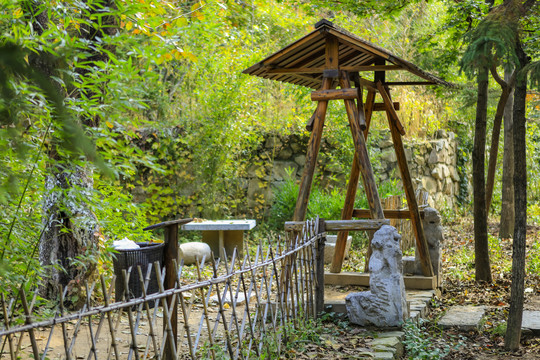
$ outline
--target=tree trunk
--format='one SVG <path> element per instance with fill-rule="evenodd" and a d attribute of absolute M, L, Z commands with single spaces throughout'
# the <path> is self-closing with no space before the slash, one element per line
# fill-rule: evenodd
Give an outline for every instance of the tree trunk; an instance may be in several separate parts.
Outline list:
<path fill-rule="evenodd" d="M 523 311 L 526 244 L 527 210 L 526 136 L 526 103 L 527 81 L 526 76 L 518 76 L 514 96 L 513 118 L 514 128 L 513 140 L 515 165 L 514 171 L 515 211 L 515 226 L 513 242 L 512 267 L 510 303 L 505 340 L 505 348 L 514 351 L 519 349 Z M 528 62 L 527 57 L 519 43 L 516 52 L 520 61 L 521 70 Z"/>
<path fill-rule="evenodd" d="M 91 196 L 93 185 L 91 174 L 79 167 L 70 170 L 54 164 L 51 168 L 51 174 L 47 176 L 45 185 L 46 189 L 43 208 L 44 215 L 43 220 L 44 231 L 40 240 L 39 255 L 40 264 L 46 269 L 46 276 L 42 282 L 41 291 L 42 296 L 51 299 L 58 298 L 58 284 L 68 288 L 68 298 L 74 307 L 81 305 L 86 298 L 81 292 L 84 287 L 84 281 L 92 274 L 96 267 L 95 261 L 98 249 L 96 233 L 98 229 L 97 221 L 94 215 L 83 201 Z"/>
<path fill-rule="evenodd" d="M 483 281 L 492 282 L 490 267 L 487 227 L 486 197 L 485 194 L 485 157 L 486 135 L 487 102 L 488 98 L 488 68 L 479 70 L 477 81 L 478 81 L 478 92 L 474 141 L 472 157 L 473 163 L 473 175 L 474 223 L 475 251 L 475 267 L 476 281 Z"/>
<path fill-rule="evenodd" d="M 98 225 L 97 220 L 86 204 L 86 199 L 90 199 L 93 186 L 92 169 L 86 166 L 74 165 L 59 155 L 53 146 L 49 155 L 54 164 L 49 167 L 50 172 L 46 179 L 43 212 L 44 231 L 40 240 L 39 255 L 40 263 L 47 269 L 41 289 L 42 296 L 51 299 L 58 298 L 58 284 L 68 288 L 68 298 L 74 307 L 81 306 L 85 299 L 84 283 L 93 273 L 97 264 L 97 239 Z M 81 26 L 80 36 L 87 40 L 89 44 L 101 42 L 105 35 L 113 35 L 117 30 L 117 21 L 113 15 L 102 16 L 95 20 L 88 13 L 89 21 Z M 89 13 L 99 14 L 106 8 L 110 10 L 115 8 L 114 0 L 89 1 Z M 109 59 L 107 53 L 94 50 L 87 62 L 105 62 Z M 79 119 L 86 127 L 93 127 L 99 125 L 99 117 L 87 117 Z M 74 69 L 82 76 L 87 75 L 89 67 L 82 69 Z M 82 96 L 75 88 L 71 93 L 75 97 Z M 86 98 L 92 98 L 93 94 L 89 89 L 85 93 Z M 89 49 L 99 49 L 95 47 L 89 46 Z M 109 47 L 108 51 L 115 51 Z"/>
<path fill-rule="evenodd" d="M 513 102 L 514 92 L 512 91 L 505 106 L 504 119 L 504 142 L 503 165 L 502 192 L 502 197 L 499 238 L 509 238 L 513 235 L 514 229 L 514 185 L 513 181 L 514 171 L 513 129 Z M 507 69 L 505 72 L 505 81 L 509 81 L 512 71 Z"/>

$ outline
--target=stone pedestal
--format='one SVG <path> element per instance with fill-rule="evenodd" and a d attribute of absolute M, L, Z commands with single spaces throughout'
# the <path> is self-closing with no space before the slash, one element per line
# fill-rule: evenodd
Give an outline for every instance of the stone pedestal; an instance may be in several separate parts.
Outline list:
<path fill-rule="evenodd" d="M 423 228 L 428 245 L 431 262 L 433 266 L 434 275 L 440 275 L 441 263 L 441 257 L 440 250 L 441 244 L 444 238 L 443 233 L 443 229 L 441 223 L 441 218 L 439 212 L 435 209 L 427 206 L 424 210 L 424 217 L 422 221 Z M 403 262 L 404 274 L 422 275 L 422 273 L 419 256 L 417 251 L 415 251 L 415 257 L 407 257 L 403 258 Z"/>
<path fill-rule="evenodd" d="M 370 291 L 349 294 L 346 298 L 346 307 L 350 322 L 363 326 L 372 325 L 380 327 L 399 327 L 408 316 L 405 289 L 402 272 L 402 253 L 400 247 L 400 236 L 394 227 L 386 225 L 375 233 L 372 242 L 373 252 L 370 259 L 369 269 L 370 273 Z"/>

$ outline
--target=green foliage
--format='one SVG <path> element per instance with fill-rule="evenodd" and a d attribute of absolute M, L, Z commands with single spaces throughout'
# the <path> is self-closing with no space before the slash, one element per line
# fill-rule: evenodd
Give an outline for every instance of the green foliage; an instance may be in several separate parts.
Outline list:
<path fill-rule="evenodd" d="M 403 341 L 408 359 L 443 359 L 450 351 L 450 346 L 446 345 L 441 349 L 436 346 L 433 341 L 433 334 L 430 333 L 428 328 L 429 324 L 427 320 L 420 318 L 417 322 L 410 320 L 406 321 L 403 326 L 403 330 L 405 334 L 405 338 Z"/>
<path fill-rule="evenodd" d="M 293 175 L 293 169 L 288 169 L 286 178 L 282 184 L 274 192 L 274 200 L 270 210 L 269 216 L 267 221 L 271 228 L 277 231 L 282 230 L 285 222 L 292 219 L 299 191 L 299 187 Z M 341 214 L 345 200 L 345 189 L 333 188 L 329 189 L 321 187 L 319 183 L 315 182 L 312 187 L 308 204 L 307 214 L 307 218 L 319 218 L 331 220 L 341 219 Z M 397 186 L 398 180 L 393 179 L 383 182 L 379 187 L 379 196 L 383 198 L 394 195 L 401 195 L 403 191 L 402 187 Z M 368 208 L 368 203 L 364 193 L 360 189 L 355 200 L 355 208 Z"/>
<path fill-rule="evenodd" d="M 516 41 L 517 31 L 517 25 L 512 16 L 495 11 L 481 21 L 476 28 L 466 34 L 465 38 L 469 45 L 463 55 L 460 65 L 467 75 L 471 77 L 477 75 L 478 69 L 488 69 L 494 66 L 498 66 L 500 61 L 504 61 L 509 64 L 516 64 L 518 61 L 514 49 Z"/>

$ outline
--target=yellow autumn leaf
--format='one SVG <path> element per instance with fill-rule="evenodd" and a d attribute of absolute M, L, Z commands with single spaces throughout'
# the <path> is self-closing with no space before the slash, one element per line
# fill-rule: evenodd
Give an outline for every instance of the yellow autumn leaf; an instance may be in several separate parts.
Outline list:
<path fill-rule="evenodd" d="M 113 128 L 113 124 L 112 124 L 108 121 L 106 121 L 106 123 L 107 127 L 112 128 Z"/>
<path fill-rule="evenodd" d="M 229 309 L 230 307 L 231 306 L 227 303 L 226 302 L 223 306 L 224 309 Z"/>
<path fill-rule="evenodd" d="M 165 54 L 164 55 L 165 59 L 168 61 L 172 60 L 173 57 L 171 53 L 167 53 Z"/>
<path fill-rule="evenodd" d="M 183 55 L 181 51 L 177 50 L 172 51 L 174 52 L 174 56 L 176 60 L 181 60 Z"/>
<path fill-rule="evenodd" d="M 129 31 L 130 30 L 133 28 L 133 23 L 130 21 L 125 24 L 125 29 Z"/>
<path fill-rule="evenodd" d="M 182 27 L 187 26 L 188 23 L 186 18 L 182 17 L 178 17 L 180 18 L 175 19 L 173 23 L 175 27 Z"/>
<path fill-rule="evenodd" d="M 193 54 L 189 52 L 184 51 L 183 53 L 182 51 L 182 55 L 186 58 L 194 62 L 196 62 L 198 61 L 197 57 Z"/>

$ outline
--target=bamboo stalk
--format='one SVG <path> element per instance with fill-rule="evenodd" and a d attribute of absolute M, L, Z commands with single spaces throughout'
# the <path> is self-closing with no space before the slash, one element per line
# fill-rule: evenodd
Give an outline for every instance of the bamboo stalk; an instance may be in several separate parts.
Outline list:
<path fill-rule="evenodd" d="M 9 313 L 7 308 L 6 307 L 5 296 L 2 292 L 1 295 L 1 299 L 3 312 L 5 328 L 9 330 Z M 13 341 L 12 336 L 13 335 L 9 334 L 5 337 L 7 337 L 8 344 L 11 357 L 11 359 L 16 359 L 13 347 Z"/>
<path fill-rule="evenodd" d="M 213 337 L 211 335 L 210 328 L 210 321 L 208 311 L 208 306 L 207 306 L 209 299 L 210 291 L 208 291 L 208 297 L 205 301 L 204 288 L 199 288 L 203 305 L 203 315 L 206 320 L 206 323 L 209 340 L 211 352 L 212 352 L 212 359 L 216 358 L 214 347 Z M 199 283 L 202 279 L 201 274 L 201 269 L 205 261 L 205 257 L 203 257 L 200 264 L 197 260 L 196 267 L 197 272 L 197 276 Z M 198 343 L 200 334 L 202 327 L 202 317 L 201 322 L 197 336 L 195 347 L 196 348 Z"/>
<path fill-rule="evenodd" d="M 216 291 L 219 307 L 219 313 L 221 316 L 227 345 L 227 349 L 232 359 L 233 357 L 232 344 L 230 338 L 229 329 L 228 331 L 223 302 L 224 299 L 221 298 L 218 284 L 216 284 Z M 212 256 L 212 265 L 214 274 L 214 278 L 217 278 L 217 269 L 215 261 Z M 216 321 L 214 330 L 216 330 L 219 321 Z M 225 290 L 224 294 L 227 291 Z M 225 256 L 226 259 L 226 253 Z M 219 320 L 219 314 L 218 317 Z"/>
<path fill-rule="evenodd" d="M 111 344 L 113 348 L 115 355 L 116 359 L 119 359 L 119 354 L 120 356 L 116 342 L 116 338 L 113 327 L 113 321 L 110 312 L 107 312 L 107 319 L 109 327 L 110 334 L 111 336 Z M 106 289 L 106 285 L 104 276 L 101 273 L 100 278 L 100 280 L 102 285 L 102 289 L 105 303 L 106 306 L 108 306 L 110 302 L 110 293 L 105 290 Z M 111 283 L 111 289 L 112 289 L 114 282 L 114 277 Z M 61 324 L 64 326 L 64 323 Z"/>
<path fill-rule="evenodd" d="M 28 325 L 32 323 L 31 316 L 31 311 L 28 304 L 26 299 L 26 295 L 23 288 L 21 288 L 20 293 L 21 302 L 25 313 L 25 321 Z M 29 329 L 28 332 L 31 342 L 32 349 L 34 357 L 34 359 L 38 359 L 39 357 L 39 352 L 34 332 L 34 329 Z"/>

